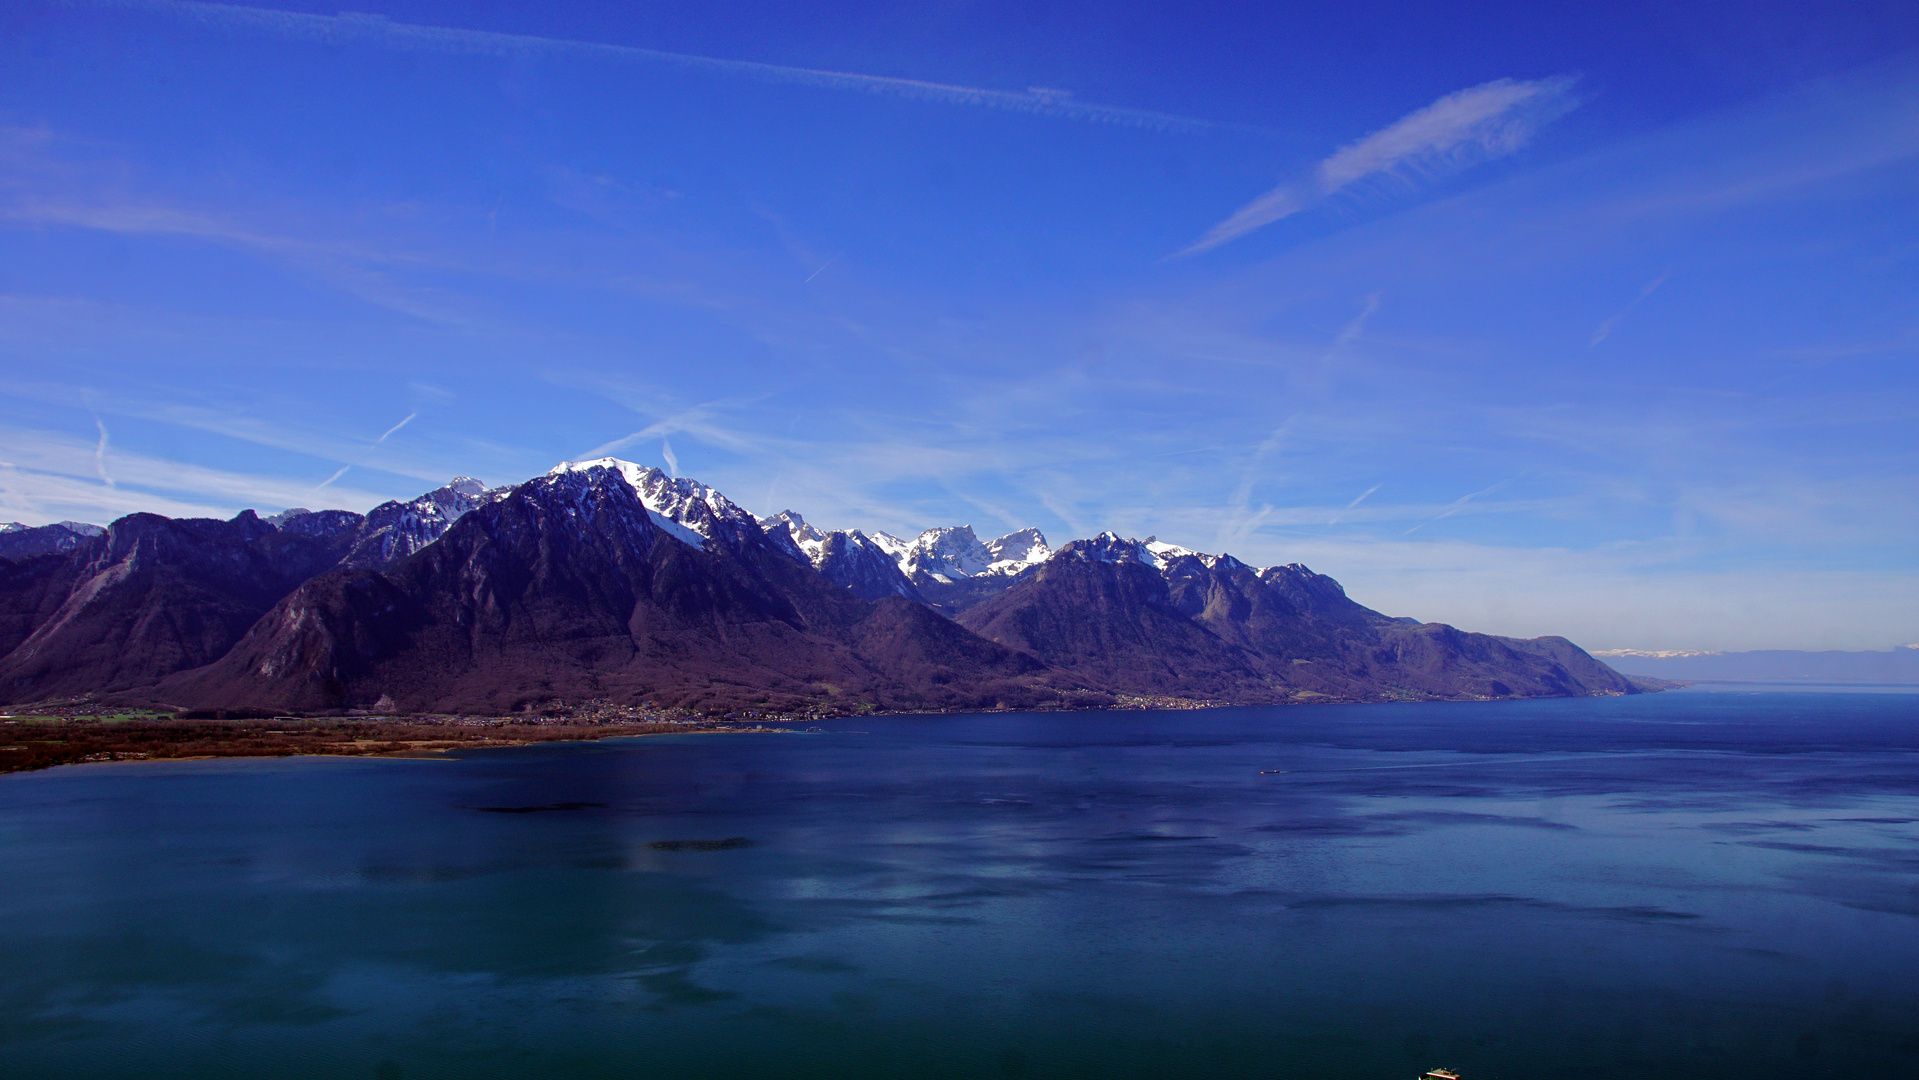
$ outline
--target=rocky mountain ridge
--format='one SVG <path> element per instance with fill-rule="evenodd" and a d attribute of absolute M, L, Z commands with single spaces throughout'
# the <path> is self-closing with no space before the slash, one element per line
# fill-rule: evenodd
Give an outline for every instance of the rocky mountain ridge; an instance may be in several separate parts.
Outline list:
<path fill-rule="evenodd" d="M 782 535 L 791 541 L 805 561 L 830 581 L 866 599 L 873 600 L 896 595 L 918 602 L 925 602 L 924 596 L 901 570 L 897 559 L 889 547 L 857 530 L 840 530 L 824 533 L 809 524 L 795 511 L 787 510 L 760 520 L 770 535 Z"/>
<path fill-rule="evenodd" d="M 709 486 L 615 458 L 566 464 L 518 486 L 490 489 L 469 478 L 368 513 L 287 511 L 264 520 L 248 510 L 228 522 L 133 515 L 68 549 L 0 559 L 0 702 L 92 693 L 184 706 L 314 711 L 366 708 L 511 712 L 601 699 L 699 708 L 938 709 L 1111 703 L 1117 694 L 1242 702 L 1514 697 L 1633 692 L 1633 685 L 1561 638 L 1516 641 L 1383 616 L 1348 599 L 1336 581 L 1299 566 L 1253 568 L 1234 558 L 1105 534 L 1052 549 L 1034 528 L 983 541 L 968 527 L 927 530 L 912 542 L 855 530 L 822 532 L 791 511 L 759 520 Z"/>
<path fill-rule="evenodd" d="M 1438 697 L 1503 698 L 1634 692 L 1631 683 L 1562 638 L 1509 639 L 1385 616 L 1352 601 L 1335 580 L 1297 564 L 1256 569 L 1236 559 L 1108 534 L 1072 542 L 999 595 L 961 613 L 955 621 L 988 639 L 1034 656 L 1058 672 L 1081 674 L 1087 684 L 1132 694 L 1184 694 L 1241 702 L 1333 700 L 1414 700 Z"/>

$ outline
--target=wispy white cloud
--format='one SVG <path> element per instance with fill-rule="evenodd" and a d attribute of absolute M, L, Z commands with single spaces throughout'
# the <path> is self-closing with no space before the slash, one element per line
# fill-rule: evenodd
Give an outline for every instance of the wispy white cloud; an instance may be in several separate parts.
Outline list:
<path fill-rule="evenodd" d="M 47 404 L 85 407 L 96 420 L 103 414 L 162 424 L 316 458 L 328 463 L 364 467 L 373 462 L 366 456 L 369 446 L 382 447 L 377 467 L 380 471 L 438 484 L 460 469 L 473 470 L 472 462 L 425 461 L 399 448 L 404 442 L 388 445 L 387 440 L 418 417 L 417 411 L 370 443 L 341 434 L 339 425 L 304 427 L 288 422 L 283 414 L 294 412 L 289 402 L 256 403 L 251 409 L 235 405 L 215 407 L 200 403 L 166 399 L 159 388 L 123 387 L 105 391 L 93 390 L 79 391 L 55 384 L 0 381 L 0 395 Z M 255 414 L 262 411 L 277 413 L 269 419 Z"/>
<path fill-rule="evenodd" d="M 1369 497 L 1385 486 L 1381 483 L 1371 486 L 1345 506 L 1331 516 L 1326 523 L 1329 527 L 1337 524 L 1344 515 L 1356 509 Z"/>
<path fill-rule="evenodd" d="M 114 484 L 110 487 L 98 482 L 99 442 L 41 430 L 0 426 L 0 442 L 9 448 L 9 462 L 0 468 L 0 515 L 30 521 L 91 520 L 101 524 L 128 513 L 149 512 L 178 516 L 226 516 L 248 507 L 266 510 L 309 504 L 312 491 L 302 482 L 288 477 L 256 475 L 209 468 L 122 449 L 112 451 Z M 384 498 L 372 492 L 334 489 L 324 506 L 364 511 Z"/>
<path fill-rule="evenodd" d="M 1066 524 L 1075 537 L 1087 536 L 1094 532 L 1083 522 L 1083 514 L 1079 509 L 1056 496 L 1051 490 L 1041 489 L 1035 493 L 1040 504 Z"/>
<path fill-rule="evenodd" d="M 1620 321 L 1668 280 L 1671 275 L 1668 273 L 1652 280 L 1642 286 L 1637 295 L 1616 313 L 1603 321 L 1595 331 L 1588 345 L 1589 350 L 1595 348 L 1609 336 Z"/>
<path fill-rule="evenodd" d="M 349 464 L 341 466 L 318 484 L 312 489 L 317 492 L 327 488 L 346 474 L 353 467 Z"/>
<path fill-rule="evenodd" d="M 1409 535 L 1434 522 L 1452 517 L 1466 508 L 1468 504 L 1487 495 L 1497 491 L 1513 483 L 1518 477 L 1512 477 L 1461 497 L 1449 504 L 1437 514 L 1405 531 L 1402 535 Z"/>
<path fill-rule="evenodd" d="M 832 264 L 839 257 L 836 255 L 830 257 L 804 279 L 803 284 L 809 283 Z"/>
<path fill-rule="evenodd" d="M 221 30 L 246 30 L 338 46 L 351 44 L 456 54 L 510 57 L 532 54 L 557 54 L 622 63 L 637 63 L 769 83 L 837 90 L 940 104 L 979 107 L 1044 117 L 1118 125 L 1157 131 L 1194 133 L 1221 130 L 1264 131 L 1248 126 L 1178 116 L 1146 110 L 1075 101 L 1070 91 L 1040 87 L 1013 91 L 693 55 L 629 46 L 406 23 L 380 15 L 346 12 L 328 16 L 186 0 L 96 0 L 97 6 L 132 8 L 170 15 Z"/>
<path fill-rule="evenodd" d="M 1174 257 L 1198 254 L 1309 208 L 1364 181 L 1391 178 L 1408 184 L 1429 181 L 1513 152 L 1526 144 L 1540 127 L 1575 106 L 1570 77 L 1527 81 L 1502 79 L 1453 93 L 1344 148 L 1320 162 L 1308 177 L 1277 186 L 1218 224 Z"/>
<path fill-rule="evenodd" d="M 1246 562 L 1292 561 L 1291 549 L 1300 542 L 1323 543 L 1327 518 L 1337 514 L 1342 522 L 1378 527 L 1433 520 L 1439 515 L 1457 516 L 1522 518 L 1562 513 L 1578 505 L 1577 498 L 1563 497 L 1538 499 L 1483 499 L 1462 504 L 1394 503 L 1372 500 L 1354 508 L 1302 502 L 1262 508 L 1256 527 L 1243 530 L 1233 542 L 1221 546 L 1215 537 L 1223 523 L 1232 524 L 1232 512 L 1218 507 L 1137 505 L 1110 510 L 1106 526 L 1123 533 L 1156 532 L 1161 538 L 1201 550 L 1234 555 Z M 1355 538 L 1389 535 L 1376 529 L 1354 531 Z"/>
<path fill-rule="evenodd" d="M 1328 360 L 1356 340 L 1363 334 L 1367 322 L 1380 308 L 1381 294 L 1376 292 L 1367 296 L 1362 310 L 1340 330 L 1327 354 Z"/>
<path fill-rule="evenodd" d="M 400 421 L 382 433 L 368 445 L 367 452 L 356 461 L 343 465 L 314 488 L 316 492 L 328 487 L 347 473 L 350 469 L 367 463 L 370 459 L 369 455 L 387 441 L 389 437 L 404 428 L 418 416 L 418 411 L 410 413 Z"/>
<path fill-rule="evenodd" d="M 1221 551 L 1239 545 L 1273 514 L 1274 508 L 1266 504 L 1255 512 L 1250 507 L 1252 493 L 1256 484 L 1264 477 L 1266 460 L 1285 444 L 1290 429 L 1297 417 L 1293 417 L 1273 430 L 1254 450 L 1245 464 L 1240 481 L 1229 498 L 1227 513 L 1222 518 L 1215 544 Z"/>
<path fill-rule="evenodd" d="M 955 498 L 968 504 L 993 518 L 1010 531 L 1025 527 L 1030 523 L 1006 507 L 949 485 L 948 490 Z"/>
<path fill-rule="evenodd" d="M 504 328 L 482 305 L 439 288 L 403 282 L 393 270 L 433 270 L 433 259 L 365 246 L 335 238 L 312 239 L 266 227 L 256 227 L 227 214 L 183 208 L 105 190 L 96 185 L 60 191 L 47 182 L 31 185 L 15 182 L 0 209 L 0 218 L 36 227 L 64 226 L 125 235 L 181 237 L 256 253 L 375 306 L 437 326 L 497 333 Z"/>
<path fill-rule="evenodd" d="M 669 470 L 678 475 L 678 461 L 668 441 L 673 434 L 689 434 L 704 442 L 742 452 L 754 452 L 762 448 L 760 439 L 729 427 L 719 419 L 720 412 L 732 402 L 714 401 L 678 411 L 640 429 L 600 444 L 577 455 L 576 460 L 590 460 L 617 454 L 634 445 L 658 439 L 662 441 L 662 459 L 668 463 Z M 633 405 L 631 397 L 616 390 L 606 395 L 641 412 L 653 411 L 645 407 Z"/>
<path fill-rule="evenodd" d="M 93 419 L 98 433 L 98 440 L 95 447 L 93 458 L 94 469 L 101 482 L 109 488 L 116 487 L 114 479 L 108 474 L 106 467 L 106 459 L 110 446 L 109 432 L 96 414 Z"/>
<path fill-rule="evenodd" d="M 403 419 L 381 434 L 374 442 L 376 446 L 384 443 L 388 438 L 402 429 L 418 417 L 418 411 L 410 413 Z"/>

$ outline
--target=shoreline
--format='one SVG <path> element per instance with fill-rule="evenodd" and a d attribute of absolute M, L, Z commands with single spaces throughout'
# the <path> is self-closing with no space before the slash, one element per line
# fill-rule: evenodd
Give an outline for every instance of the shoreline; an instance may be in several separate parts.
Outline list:
<path fill-rule="evenodd" d="M 315 757 L 417 759 L 443 758 L 451 751 L 533 745 L 552 742 L 583 743 L 607 739 L 679 734 L 777 733 L 791 730 L 790 726 L 771 726 L 761 718 L 745 721 L 673 719 L 579 721 L 571 718 L 541 720 L 359 717 L 339 718 L 203 719 L 103 711 L 87 715 L 14 714 L 0 717 L 0 774 L 37 771 L 71 765 L 247 758 Z"/>
<path fill-rule="evenodd" d="M 575 712 L 545 716 L 493 717 L 457 714 L 407 716 L 229 716 L 226 712 L 137 710 L 86 700 L 34 703 L 0 714 L 0 775 L 76 765 L 245 758 L 323 757 L 442 760 L 452 751 L 677 734 L 794 733 L 821 721 L 874 716 L 946 715 L 1001 712 L 1114 712 L 1189 711 L 1251 704 L 1216 700 L 1127 695 L 1111 705 L 1073 709 L 851 710 L 831 714 L 737 713 L 721 718 L 677 710 L 614 709 L 595 703 Z M 1288 704 L 1388 704 L 1554 700 L 1558 698 L 1485 698 L 1349 701 L 1325 698 Z"/>
<path fill-rule="evenodd" d="M 438 747 L 361 753 L 325 751 L 295 751 L 287 753 L 204 753 L 188 755 L 144 756 L 129 754 L 109 759 L 92 757 L 31 768 L 0 769 L 0 776 L 49 771 L 54 769 L 120 765 L 131 766 L 226 760 L 283 760 L 294 758 L 379 761 L 450 761 L 454 752 L 506 749 L 545 744 L 575 745 L 604 741 L 685 735 L 797 734 L 805 732 L 789 728 L 759 727 L 728 727 L 724 728 L 697 728 L 681 731 L 618 732 L 599 736 L 554 738 L 519 741 L 480 742 Z"/>

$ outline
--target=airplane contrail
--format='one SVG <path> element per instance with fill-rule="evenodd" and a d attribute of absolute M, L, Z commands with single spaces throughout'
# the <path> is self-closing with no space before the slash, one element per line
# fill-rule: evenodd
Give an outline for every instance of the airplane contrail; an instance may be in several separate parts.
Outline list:
<path fill-rule="evenodd" d="M 853 91 L 943 104 L 972 105 L 1040 116 L 1111 124 L 1167 132 L 1194 133 L 1225 131 L 1268 135 L 1272 132 L 1256 126 L 1183 117 L 1146 110 L 1073 101 L 1070 92 L 1038 87 L 1016 92 L 917 80 L 699 56 L 638 47 L 407 23 L 383 16 L 348 12 L 330 16 L 188 0 L 68 0 L 89 6 L 129 8 L 171 15 L 214 28 L 254 30 L 335 45 L 358 44 L 459 54 L 503 56 L 559 52 L 625 62 L 639 62 L 753 79 L 764 82 Z"/>

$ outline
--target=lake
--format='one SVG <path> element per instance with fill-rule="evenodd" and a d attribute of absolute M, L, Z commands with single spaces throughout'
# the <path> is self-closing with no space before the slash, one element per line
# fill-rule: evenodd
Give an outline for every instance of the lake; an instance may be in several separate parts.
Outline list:
<path fill-rule="evenodd" d="M 544 1078 L 1409 1078 L 1442 1064 L 1475 1079 L 1919 1076 L 1919 694 L 1700 692 L 1528 702 L 869 718 L 824 723 L 816 733 L 679 736 L 482 751 L 447 760 L 281 759 L 96 765 L 0 777 L 0 1075 L 27 1077 Z"/>

